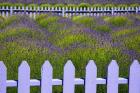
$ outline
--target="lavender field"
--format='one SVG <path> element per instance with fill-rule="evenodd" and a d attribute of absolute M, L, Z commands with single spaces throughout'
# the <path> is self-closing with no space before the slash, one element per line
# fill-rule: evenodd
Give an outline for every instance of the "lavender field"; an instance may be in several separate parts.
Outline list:
<path fill-rule="evenodd" d="M 119 16 L 113 17 L 108 16 L 98 17 L 89 17 L 75 16 L 71 18 L 66 18 L 58 16 L 54 16 L 47 14 L 49 15 L 40 15 L 35 18 L 37 19 L 32 19 L 27 16 L 12 16 L 7 18 L 0 16 L 0 60 L 4 61 L 4 62 L 8 69 L 8 79 L 17 79 L 18 67 L 22 60 L 27 60 L 31 68 L 31 78 L 40 79 L 40 69 L 45 60 L 49 60 L 52 65 L 54 69 L 54 78 L 62 78 L 63 74 L 63 66 L 68 59 L 72 60 L 75 66 L 76 70 L 76 77 L 84 77 L 85 71 L 85 67 L 88 61 L 89 60 L 93 59 L 97 65 L 98 69 L 98 77 L 106 77 L 106 68 L 109 62 L 113 59 L 117 61 L 120 67 L 120 76 L 127 77 L 129 69 L 128 68 L 132 61 L 132 60 L 136 59 L 140 60 L 140 16 L 138 15 Z M 119 88 L 119 93 L 128 93 L 127 91 L 128 85 L 121 85 Z M 98 85 L 98 93 L 105 93 L 106 87 L 105 85 Z M 62 93 L 62 87 L 55 86 L 52 93 Z M 76 93 L 84 93 L 84 90 L 83 86 L 76 86 Z M 31 88 L 31 93 L 40 93 L 39 87 Z M 16 93 L 16 88 L 8 88 L 8 93 Z"/>

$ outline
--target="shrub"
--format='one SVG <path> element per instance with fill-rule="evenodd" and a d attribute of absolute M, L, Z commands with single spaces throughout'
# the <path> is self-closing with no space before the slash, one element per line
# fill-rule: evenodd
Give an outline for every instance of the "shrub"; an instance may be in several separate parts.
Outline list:
<path fill-rule="evenodd" d="M 110 32 L 112 30 L 106 25 L 100 25 L 102 26 L 97 26 L 94 28 L 96 31 L 105 32 Z"/>
<path fill-rule="evenodd" d="M 26 38 L 39 39 L 43 39 L 44 37 L 45 36 L 41 33 L 36 31 L 32 31 L 31 29 L 25 28 L 12 28 L 14 29 L 9 29 L 6 31 L 0 33 L 0 41 L 2 41 L 2 42 L 8 39 L 13 40 L 15 37 L 15 39 L 20 38 Z"/>
<path fill-rule="evenodd" d="M 107 17 L 104 19 L 105 21 L 110 23 L 111 25 L 115 26 L 119 26 L 130 25 L 132 22 L 126 17 L 121 16 L 118 16 L 114 17 Z"/>
<path fill-rule="evenodd" d="M 116 7 L 125 8 L 129 6 L 125 4 L 120 4 Z"/>
<path fill-rule="evenodd" d="M 117 37 L 130 34 L 137 32 L 137 30 L 135 29 L 125 29 L 123 30 L 117 31 L 112 33 L 113 37 Z"/>
<path fill-rule="evenodd" d="M 43 19 L 47 18 L 49 16 L 46 14 L 39 14 L 41 15 L 37 15 L 35 20 L 38 22 Z"/>
<path fill-rule="evenodd" d="M 40 7 L 36 4 L 31 4 L 27 5 L 29 7 L 27 8 L 37 9 L 37 7 Z"/>
<path fill-rule="evenodd" d="M 80 8 L 87 8 L 91 6 L 90 4 L 86 3 L 82 3 L 77 6 Z"/>
<path fill-rule="evenodd" d="M 4 22 L 5 18 L 1 16 L 0 17 L 0 24 L 2 24 Z"/>
<path fill-rule="evenodd" d="M 20 8 L 25 7 L 25 4 L 19 3 L 13 4 L 14 8 L 16 5 L 17 9 L 19 6 Z"/>
<path fill-rule="evenodd" d="M 42 8 L 46 7 L 49 8 L 47 7 L 52 7 L 52 5 L 48 4 L 41 4 L 40 7 L 44 7 Z"/>
<path fill-rule="evenodd" d="M 86 27 L 88 27 L 92 29 L 94 27 L 95 23 L 95 19 L 91 17 L 79 16 L 75 16 L 72 18 L 73 22 L 74 22 L 78 24 L 81 24 L 85 26 Z"/>
<path fill-rule="evenodd" d="M 0 7 L 4 6 L 6 9 L 7 5 L 9 7 L 13 5 L 14 4 L 8 3 L 0 3 Z"/>
<path fill-rule="evenodd" d="M 66 6 L 63 4 L 55 4 L 54 7 L 58 8 L 62 8 Z"/>
<path fill-rule="evenodd" d="M 104 7 L 111 9 L 113 7 L 115 7 L 115 5 L 113 4 L 106 4 Z"/>
<path fill-rule="evenodd" d="M 57 22 L 58 19 L 60 19 L 56 16 L 52 16 L 46 17 L 42 16 L 44 15 L 40 16 L 45 18 L 40 19 L 42 18 L 37 18 L 38 20 L 37 21 L 39 25 L 45 28 L 48 28 L 50 24 Z"/>
<path fill-rule="evenodd" d="M 78 6 L 74 4 L 69 4 L 67 5 L 68 9 L 71 8 L 76 8 Z"/>
<path fill-rule="evenodd" d="M 134 7 L 139 7 L 140 5 L 138 4 L 132 4 L 129 6 Z"/>
<path fill-rule="evenodd" d="M 104 6 L 100 4 L 93 4 L 93 6 L 91 7 L 96 8 L 100 8 Z"/>
<path fill-rule="evenodd" d="M 16 16 L 12 16 L 7 18 L 0 24 L 0 28 L 2 29 L 6 27 L 8 25 L 9 25 L 17 19 L 17 17 Z"/>
<path fill-rule="evenodd" d="M 140 53 L 140 35 L 139 34 L 128 38 L 125 38 L 124 42 L 125 46 L 131 50 L 133 50 L 139 53 Z"/>
<path fill-rule="evenodd" d="M 63 36 L 65 37 L 55 40 L 54 43 L 55 45 L 60 47 L 63 48 L 64 48 L 68 47 L 73 44 L 79 43 L 83 44 L 81 43 L 85 43 L 89 44 L 90 43 L 95 44 L 95 41 L 87 35 L 81 34 L 67 34 L 65 35 Z"/>

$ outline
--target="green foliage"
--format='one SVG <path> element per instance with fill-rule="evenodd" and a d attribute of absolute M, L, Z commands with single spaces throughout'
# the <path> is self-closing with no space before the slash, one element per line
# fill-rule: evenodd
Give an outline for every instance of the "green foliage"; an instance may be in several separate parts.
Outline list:
<path fill-rule="evenodd" d="M 65 5 L 63 4 L 55 4 L 54 7 L 61 8 L 65 7 Z"/>
<path fill-rule="evenodd" d="M 48 26 L 55 22 L 57 22 L 58 18 L 57 16 L 53 16 L 45 17 L 45 14 L 44 16 L 42 15 L 40 16 L 38 16 L 37 20 L 36 20 L 40 26 L 45 27 L 43 28 L 48 28 Z M 42 17 L 43 17 L 43 18 L 42 19 Z"/>
<path fill-rule="evenodd" d="M 20 8 L 25 7 L 25 4 L 19 3 L 13 4 L 14 8 L 16 5 L 17 9 L 19 6 Z"/>
<path fill-rule="evenodd" d="M 95 44 L 95 40 L 94 40 L 91 38 L 83 34 L 67 34 L 69 35 L 65 35 L 63 38 L 59 39 L 56 39 L 54 42 L 55 45 L 60 47 L 63 48 L 68 47 L 73 44 L 79 43 L 83 43 L 90 44 L 90 43 Z"/>
<path fill-rule="evenodd" d="M 32 68 L 34 68 L 35 66 L 35 69 L 34 69 L 31 70 L 34 72 L 34 71 L 36 68 L 36 70 L 37 74 L 39 71 L 39 67 L 37 66 L 40 66 L 35 64 L 40 64 L 40 62 L 46 60 L 43 57 L 44 54 L 47 54 L 47 50 L 45 47 L 44 49 L 33 47 L 35 46 L 26 47 L 22 46 L 15 42 L 8 42 L 3 44 L 4 48 L 1 50 L 0 51 L 1 52 L 0 55 L 1 55 L 0 60 L 2 60 L 8 65 L 6 66 L 8 67 L 12 67 L 8 69 L 8 72 L 14 71 L 12 72 L 17 72 L 18 67 L 19 63 L 23 60 L 27 60 L 31 67 Z M 16 79 L 17 78 L 17 74 L 16 73 L 12 74 L 14 73 L 8 73 L 8 78 Z M 33 72 L 32 75 L 34 77 L 36 77 L 36 74 L 34 73 Z M 10 64 L 8 64 L 6 63 L 9 63 L 10 61 Z M 38 58 L 39 56 L 39 60 Z"/>
<path fill-rule="evenodd" d="M 97 26 L 94 28 L 96 31 L 105 32 L 110 32 L 112 30 L 108 27 L 110 26 L 104 25 L 101 25 Z"/>
<path fill-rule="evenodd" d="M 125 29 L 123 30 L 117 31 L 112 33 L 113 38 L 114 37 L 117 37 L 126 35 L 131 34 L 137 32 L 137 30 L 135 29 Z"/>
<path fill-rule="evenodd" d="M 48 7 L 46 8 L 53 6 L 49 4 L 42 4 L 39 6 L 45 8 L 43 7 Z"/>
<path fill-rule="evenodd" d="M 124 8 L 129 6 L 125 4 L 121 4 L 116 7 Z"/>
<path fill-rule="evenodd" d="M 69 19 L 65 19 L 62 17 L 45 15 L 43 14 L 37 16 L 35 20 L 40 26 L 34 27 L 40 30 L 39 31 L 33 30 L 31 26 L 31 28 L 25 27 L 25 25 L 21 24 L 16 21 L 11 22 L 17 22 L 20 26 L 14 26 L 13 28 L 7 23 L 0 32 L 0 60 L 4 61 L 8 69 L 8 79 L 17 79 L 18 73 L 18 67 L 22 60 L 26 60 L 29 64 L 31 68 L 31 78 L 40 79 L 40 69 L 45 60 L 49 60 L 52 64 L 54 73 L 53 72 L 54 78 L 63 78 L 63 67 L 67 60 L 72 60 L 75 66 L 76 70 L 76 77 L 85 77 L 85 68 L 89 60 L 94 60 L 97 65 L 98 69 L 98 77 L 106 77 L 106 68 L 112 59 L 117 61 L 120 70 L 120 76 L 127 77 L 128 75 L 130 60 L 133 57 L 127 56 L 129 55 L 122 50 L 128 48 L 128 50 L 135 50 L 139 55 L 140 51 L 140 46 L 139 48 L 140 42 L 139 25 L 132 25 L 129 29 L 130 20 L 127 19 L 131 17 L 103 17 L 95 19 L 97 17 L 91 17 L 73 16 L 72 21 Z M 85 27 L 96 30 L 102 32 L 110 32 L 104 35 L 101 33 L 97 33 L 90 31 L 85 30 Z M 0 17 L 0 25 L 6 22 L 10 18 Z M 62 92 L 62 88 L 58 87 L 53 89 L 54 93 Z M 127 88 L 125 87 L 119 89 L 119 93 L 127 93 Z M 41 91 L 38 89 L 31 89 L 31 93 L 38 93 Z M 98 93 L 102 93 L 107 88 L 100 87 Z M 81 93 L 84 91 L 82 87 L 75 90 L 77 93 L 80 91 Z M 8 93 L 17 93 L 13 90 L 8 90 Z M 113 47 L 115 46 L 111 44 L 121 43 L 119 44 L 121 45 Z M 127 28 L 120 27 L 128 24 Z M 105 37 L 109 35 L 112 35 L 113 37 Z M 98 25 L 103 22 L 105 24 Z M 113 27 L 116 27 L 114 31 Z M 113 31 L 111 33 L 111 27 Z M 119 36 L 124 38 L 118 38 Z M 102 38 L 108 40 L 102 40 Z M 136 18 L 135 16 L 132 20 Z M 116 41 L 119 40 L 119 42 Z M 106 44 L 106 46 L 103 45 Z"/>
<path fill-rule="evenodd" d="M 41 20 L 42 20 L 48 17 L 48 15 L 46 14 L 39 14 L 41 15 L 37 15 L 35 20 L 38 22 Z"/>
<path fill-rule="evenodd" d="M 0 32 L 0 41 L 3 42 L 8 40 L 9 39 L 12 41 L 15 37 L 15 39 L 20 38 L 29 38 L 29 37 L 33 39 L 43 39 L 45 36 L 42 34 L 36 31 L 31 31 L 31 29 L 25 28 L 12 28 L 14 29 L 10 29 L 6 31 L 2 32 Z"/>
<path fill-rule="evenodd" d="M 127 17 L 121 16 L 117 16 L 115 17 L 106 17 L 104 20 L 114 26 L 123 26 L 132 24 L 132 23 Z"/>
<path fill-rule="evenodd" d="M 90 4 L 86 3 L 82 3 L 77 6 L 80 8 L 87 8 L 91 6 Z"/>
<path fill-rule="evenodd" d="M 35 4 L 30 4 L 26 6 L 28 6 L 28 7 L 33 9 L 37 9 L 38 6 L 39 8 L 39 5 Z"/>
<path fill-rule="evenodd" d="M 129 48 L 130 50 L 134 50 L 139 53 L 140 53 L 140 35 L 139 34 L 128 38 L 125 38 L 124 42 L 125 46 Z"/>
<path fill-rule="evenodd" d="M 113 6 L 114 7 L 116 6 L 114 4 L 106 4 L 105 6 L 106 8 L 110 8 L 110 10 Z"/>
<path fill-rule="evenodd" d="M 0 24 L 2 24 L 5 20 L 5 18 L 1 16 L 0 17 Z"/>
<path fill-rule="evenodd" d="M 139 4 L 131 4 L 130 6 L 135 8 L 140 6 Z"/>
<path fill-rule="evenodd" d="M 12 17 L 4 18 L 0 17 L 2 18 L 0 19 L 4 21 L 0 21 L 0 29 L 2 29 L 9 25 L 17 19 L 16 16 L 10 16 Z"/>
<path fill-rule="evenodd" d="M 135 7 L 136 7 L 140 6 L 140 5 L 136 3 L 137 4 L 129 4 L 131 5 L 124 4 L 120 4 L 116 5 L 112 4 L 104 4 L 106 5 L 98 4 L 92 4 L 92 5 L 88 3 L 81 3 L 77 5 L 73 4 L 52 4 L 54 5 L 50 4 L 46 4 L 48 3 L 39 5 L 38 4 L 28 4 L 30 5 L 26 4 L 16 3 L 15 4 L 11 3 L 0 3 L 0 8 L 2 6 L 7 7 L 5 6 L 11 7 L 9 6 L 14 6 L 18 7 L 18 6 L 22 7 L 23 6 L 29 6 L 33 8 L 35 7 L 36 8 L 39 6 L 40 7 L 44 7 L 42 8 L 47 7 L 62 7 L 60 8 L 65 7 L 71 8 L 69 7 L 73 8 L 77 7 L 80 8 L 80 7 L 84 8 L 85 6 L 85 8 L 92 7 L 96 8 L 101 7 L 109 7 L 110 8 L 115 6 L 118 7 L 122 7 L 122 8 L 130 6 Z"/>
<path fill-rule="evenodd" d="M 8 3 L 0 3 L 0 7 L 4 6 L 6 9 L 7 5 L 9 7 L 13 5 L 14 4 Z"/>
<path fill-rule="evenodd" d="M 76 8 L 78 6 L 74 4 L 69 4 L 67 5 L 68 9 L 71 8 Z"/>
<path fill-rule="evenodd" d="M 95 19 L 91 17 L 79 16 L 75 16 L 72 18 L 73 22 L 74 22 L 78 24 L 81 24 L 85 26 L 86 27 L 88 27 L 92 29 L 94 27 L 95 23 Z"/>
<path fill-rule="evenodd" d="M 99 8 L 104 6 L 101 4 L 93 4 L 92 7 L 95 8 Z"/>

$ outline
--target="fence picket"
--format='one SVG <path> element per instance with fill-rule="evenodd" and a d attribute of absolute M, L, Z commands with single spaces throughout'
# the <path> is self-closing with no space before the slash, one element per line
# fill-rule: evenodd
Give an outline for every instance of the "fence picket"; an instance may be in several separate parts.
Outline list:
<path fill-rule="evenodd" d="M 130 67 L 129 80 L 129 93 L 140 93 L 140 65 L 138 61 L 136 60 L 134 60 L 134 61 Z"/>
<path fill-rule="evenodd" d="M 119 68 L 116 61 L 114 60 L 112 60 L 108 67 L 108 71 L 107 80 L 107 93 L 112 93 L 113 90 L 113 93 L 118 93 L 118 82 L 119 72 Z"/>
<path fill-rule="evenodd" d="M 31 79 L 30 81 L 30 68 L 27 62 L 25 61 L 22 62 L 18 69 L 18 81 L 12 80 L 7 80 L 7 69 L 2 61 L 0 61 L 0 93 L 6 93 L 6 88 L 9 87 L 18 87 L 18 93 L 30 93 L 30 86 L 37 86 L 41 87 L 41 93 L 52 93 L 52 86 L 55 85 L 63 85 L 63 93 L 74 93 L 75 91 L 75 85 L 85 85 L 85 93 L 96 93 L 97 91 L 97 84 L 107 84 L 107 93 L 118 93 L 118 84 L 128 84 L 129 86 L 129 93 L 140 93 L 140 87 L 139 89 L 140 83 L 140 65 L 138 61 L 136 60 L 135 59 L 130 67 L 129 78 L 130 79 L 119 77 L 119 66 L 118 66 L 116 61 L 114 60 L 112 60 L 108 67 L 108 72 L 107 79 L 101 78 L 97 78 L 97 67 L 93 60 L 90 60 L 86 67 L 86 73 L 85 80 L 80 78 L 75 78 L 75 68 L 72 62 L 70 60 L 65 64 L 64 69 L 64 73 L 63 80 L 59 79 L 53 79 L 53 68 L 49 62 L 50 61 L 45 61 L 41 69 L 41 81 L 36 79 Z M 128 81 L 129 79 L 129 83 Z"/>
<path fill-rule="evenodd" d="M 8 11 L 7 11 L 6 12 L 6 17 L 8 17 L 9 13 L 9 11 L 8 13 L 9 10 L 9 9 L 8 5 L 6 8 L 6 11 L 7 9 Z"/>
<path fill-rule="evenodd" d="M 11 5 L 10 10 L 10 16 L 14 15 L 13 14 L 13 7 Z"/>
<path fill-rule="evenodd" d="M 74 93 L 75 87 L 75 83 L 74 85 L 75 81 L 74 83 L 75 75 L 75 68 L 72 62 L 70 60 L 68 61 L 67 62 L 64 67 L 64 73 L 63 80 L 64 78 L 63 83 L 63 93 Z"/>
<path fill-rule="evenodd" d="M 2 61 L 0 61 L 0 93 L 6 93 L 6 87 L 7 73 L 7 69 Z"/>
<path fill-rule="evenodd" d="M 85 86 L 85 93 L 96 93 L 96 81 L 97 73 L 97 69 L 96 65 L 93 60 L 90 60 L 87 66 L 86 67 L 86 73 Z"/>
<path fill-rule="evenodd" d="M 51 65 L 49 61 L 45 61 L 45 62 L 42 67 L 41 72 L 41 93 L 52 93 L 52 79 L 53 73 L 52 75 L 53 70 Z"/>
<path fill-rule="evenodd" d="M 18 93 L 30 93 L 30 68 L 27 62 L 25 61 L 23 61 L 19 67 L 18 72 Z"/>

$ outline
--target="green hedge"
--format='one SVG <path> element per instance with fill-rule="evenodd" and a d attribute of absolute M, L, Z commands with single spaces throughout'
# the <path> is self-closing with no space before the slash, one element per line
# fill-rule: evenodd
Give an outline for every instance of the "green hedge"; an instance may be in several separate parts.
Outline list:
<path fill-rule="evenodd" d="M 140 6 L 140 5 L 136 3 L 134 4 L 128 4 L 130 5 L 126 4 L 120 4 L 116 5 L 112 4 L 103 4 L 105 5 L 101 4 L 93 4 L 93 5 L 86 3 L 82 3 L 77 5 L 75 4 L 66 4 L 68 5 L 62 4 L 39 4 L 41 5 L 35 4 L 24 4 L 18 3 L 14 4 L 10 3 L 0 3 L 0 8 L 2 6 L 6 7 L 7 5 L 8 7 L 13 6 L 19 7 L 20 5 L 20 7 L 24 6 L 35 7 L 39 7 L 37 6 L 45 8 L 43 7 L 58 7 L 63 8 L 61 7 L 66 7 L 71 8 L 69 7 L 76 8 L 74 7 L 82 8 L 80 7 L 84 8 L 85 7 L 86 8 L 91 7 L 95 8 L 102 7 L 110 7 L 108 8 L 115 7 L 124 7 L 122 8 L 126 7 L 130 7 L 129 6 L 133 7 L 137 7 Z"/>

